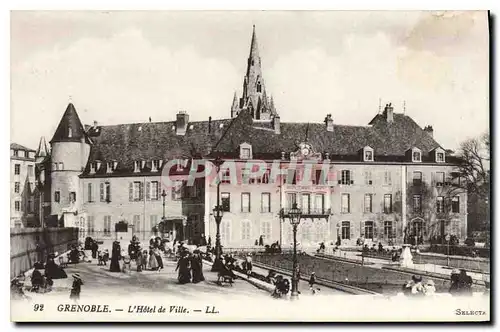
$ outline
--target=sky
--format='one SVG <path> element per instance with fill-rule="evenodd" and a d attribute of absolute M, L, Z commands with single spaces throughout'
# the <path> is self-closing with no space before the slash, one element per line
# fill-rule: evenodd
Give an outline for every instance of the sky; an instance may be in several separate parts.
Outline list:
<path fill-rule="evenodd" d="M 73 102 L 84 125 L 96 121 L 101 125 L 148 122 L 173 121 L 178 111 L 187 111 L 192 121 L 229 118 L 234 91 L 241 95 L 253 26 L 255 24 L 267 93 L 273 96 L 282 122 L 322 122 L 327 114 L 331 113 L 335 124 L 367 125 L 379 110 L 379 104 L 392 103 L 396 112 L 408 114 L 422 127 L 432 124 L 435 138 L 444 148 L 457 149 L 461 141 L 489 131 L 489 41 L 487 12 L 319 11 L 192 11 L 188 12 L 162 11 L 12 11 L 11 16 L 11 141 L 36 149 L 41 135 L 50 140 L 68 103 Z"/>

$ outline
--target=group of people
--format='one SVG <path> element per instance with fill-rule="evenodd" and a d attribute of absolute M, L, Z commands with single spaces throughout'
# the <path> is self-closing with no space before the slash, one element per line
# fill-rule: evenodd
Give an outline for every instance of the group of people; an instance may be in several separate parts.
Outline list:
<path fill-rule="evenodd" d="M 428 280 L 424 282 L 421 276 L 415 274 L 410 281 L 406 282 L 403 286 L 403 294 L 407 296 L 427 296 L 435 294 L 436 290 L 435 285 L 433 280 Z"/>
<path fill-rule="evenodd" d="M 205 280 L 203 273 L 203 267 L 202 254 L 199 249 L 196 249 L 191 253 L 185 246 L 181 245 L 179 247 L 179 258 L 177 264 L 176 271 L 178 271 L 178 281 L 180 284 L 193 283 L 198 283 Z"/>
<path fill-rule="evenodd" d="M 160 237 L 151 237 L 149 244 L 149 250 L 142 249 L 141 244 L 137 237 L 134 235 L 128 246 L 127 251 L 122 249 L 119 241 L 113 241 L 110 268 L 110 272 L 126 272 L 132 269 L 132 262 L 134 262 L 136 267 L 136 272 L 141 272 L 144 270 L 160 271 L 164 268 L 162 255 L 165 251 L 164 245 Z M 107 258 L 109 255 L 106 250 L 102 255 L 104 265 L 106 265 Z"/>
<path fill-rule="evenodd" d="M 473 281 L 471 277 L 467 274 L 465 270 L 453 269 L 450 277 L 451 283 L 449 290 L 449 293 L 454 296 L 472 295 L 472 287 Z M 417 275 L 412 277 L 412 280 L 408 281 L 403 287 L 403 295 L 413 296 L 432 295 L 436 293 L 436 289 L 434 281 L 429 279 L 425 282 L 422 281 L 422 277 Z"/>

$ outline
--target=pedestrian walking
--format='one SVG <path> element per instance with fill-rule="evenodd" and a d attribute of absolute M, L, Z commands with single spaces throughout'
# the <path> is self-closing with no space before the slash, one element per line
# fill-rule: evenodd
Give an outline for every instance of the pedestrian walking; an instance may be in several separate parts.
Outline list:
<path fill-rule="evenodd" d="M 159 248 L 154 248 L 153 252 L 158 265 L 158 267 L 157 271 L 160 272 L 164 267 L 161 255 L 161 252 Z"/>
<path fill-rule="evenodd" d="M 309 287 L 312 288 L 313 288 L 314 284 L 315 284 L 316 280 L 315 272 L 313 271 L 311 274 L 309 281 Z"/>
<path fill-rule="evenodd" d="M 120 264 L 119 262 L 121 258 L 121 251 L 120 244 L 118 241 L 114 241 L 113 244 L 111 260 L 110 267 L 110 272 L 121 272 Z"/>
<path fill-rule="evenodd" d="M 99 247 L 96 241 L 94 240 L 92 240 L 91 247 L 92 254 L 92 258 L 95 259 L 97 258 L 97 254 Z"/>
<path fill-rule="evenodd" d="M 149 268 L 150 270 L 155 271 L 157 270 L 159 266 L 154 251 L 155 250 L 154 246 L 150 246 L 149 249 Z"/>
<path fill-rule="evenodd" d="M 264 244 L 263 240 L 263 236 L 261 235 L 260 234 L 259 241 L 259 246 L 263 246 Z"/>
<path fill-rule="evenodd" d="M 181 256 L 178 261 L 177 266 L 175 271 L 178 271 L 178 282 L 181 284 L 191 283 L 190 260 L 188 256 L 188 253 L 184 251 L 185 252 L 181 252 Z"/>
<path fill-rule="evenodd" d="M 203 264 L 201 254 L 200 252 L 197 248 L 193 253 L 190 258 L 191 269 L 192 273 L 192 281 L 193 283 L 197 283 L 205 280 L 203 273 Z"/>
<path fill-rule="evenodd" d="M 74 300 L 76 302 L 80 299 L 81 287 L 83 284 L 83 282 L 79 274 L 78 273 L 74 273 L 76 274 L 73 274 L 73 281 L 72 288 L 70 294 L 70 299 Z"/>

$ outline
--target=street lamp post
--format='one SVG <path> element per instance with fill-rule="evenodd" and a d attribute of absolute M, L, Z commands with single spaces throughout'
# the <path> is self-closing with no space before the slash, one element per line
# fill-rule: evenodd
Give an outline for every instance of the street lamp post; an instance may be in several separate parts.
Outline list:
<path fill-rule="evenodd" d="M 163 189 L 161 194 L 163 201 L 163 209 L 162 224 L 163 224 L 161 228 L 160 233 L 166 232 L 165 231 L 166 226 L 165 223 L 166 223 L 165 208 L 166 197 L 167 195 L 165 190 Z M 163 238 L 163 234 L 159 234 L 162 236 Z"/>
<path fill-rule="evenodd" d="M 292 278 L 292 282 L 291 299 L 293 300 L 298 299 L 298 288 L 297 267 L 297 241 L 296 239 L 297 227 L 300 223 L 300 219 L 303 212 L 297 207 L 297 203 L 293 203 L 292 209 L 288 213 L 291 224 L 293 228 L 293 263 Z"/>
<path fill-rule="evenodd" d="M 214 272 L 218 272 L 222 270 L 223 266 L 221 255 L 222 253 L 220 238 L 220 226 L 222 218 L 222 207 L 220 201 L 220 184 L 221 182 L 219 177 L 217 185 L 217 204 L 213 211 L 216 224 L 216 231 L 215 254 L 215 259 L 211 271 Z M 218 176 L 220 171 L 220 167 L 224 161 L 219 157 L 217 157 L 213 164 L 216 166 Z"/>

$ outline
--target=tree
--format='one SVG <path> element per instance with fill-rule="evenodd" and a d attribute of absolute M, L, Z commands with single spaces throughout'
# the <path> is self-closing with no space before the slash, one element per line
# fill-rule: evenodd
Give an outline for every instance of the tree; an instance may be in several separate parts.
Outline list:
<path fill-rule="evenodd" d="M 468 212 L 469 230 L 488 230 L 490 222 L 489 212 L 490 192 L 490 137 L 488 133 L 484 133 L 481 137 L 468 139 L 461 144 L 458 153 L 460 160 L 457 170 L 458 170 L 454 177 L 460 180 L 460 187 L 467 191 L 468 195 Z"/>

